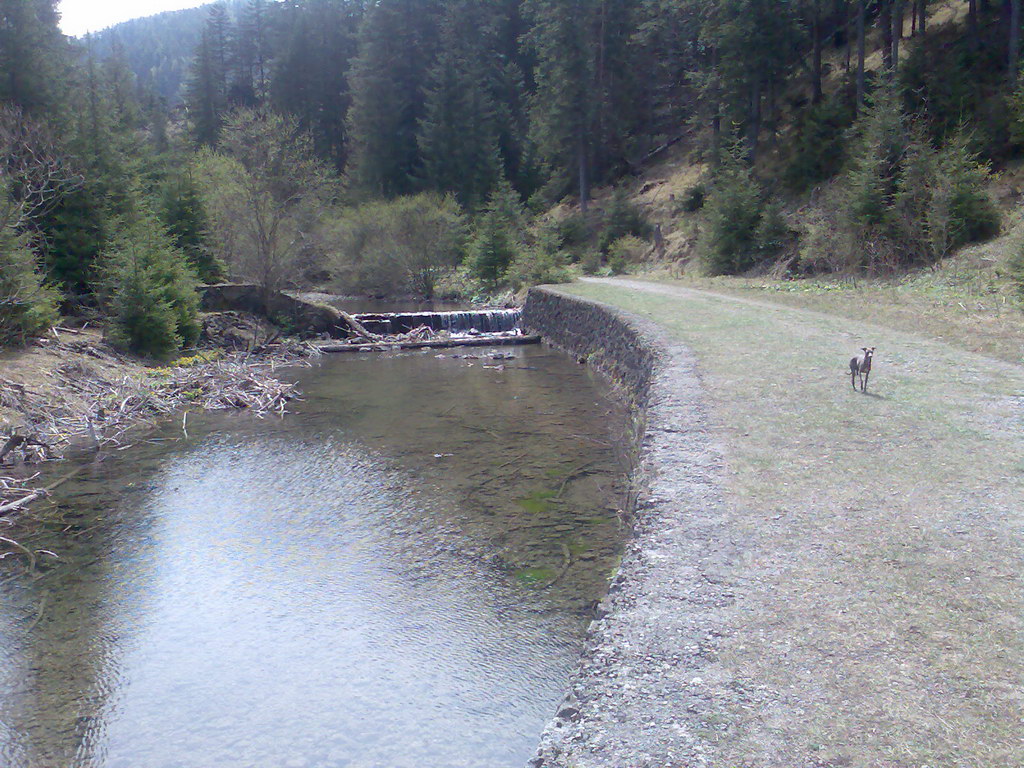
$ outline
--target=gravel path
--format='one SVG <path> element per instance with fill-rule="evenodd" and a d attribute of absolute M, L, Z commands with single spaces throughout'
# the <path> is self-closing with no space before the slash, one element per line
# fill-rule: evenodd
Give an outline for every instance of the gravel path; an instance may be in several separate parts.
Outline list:
<path fill-rule="evenodd" d="M 1024 766 L 1024 442 L 1021 438 L 1024 368 L 956 350 L 940 342 L 809 311 L 666 285 L 621 280 L 589 280 L 564 290 L 632 312 L 647 339 L 661 350 L 652 388 L 643 458 L 648 489 L 638 513 L 638 530 L 561 715 L 547 732 L 537 765 L 579 768 L 739 768 Z M 879 347 L 869 395 L 854 394 L 844 371 L 849 357 L 863 344 Z"/>

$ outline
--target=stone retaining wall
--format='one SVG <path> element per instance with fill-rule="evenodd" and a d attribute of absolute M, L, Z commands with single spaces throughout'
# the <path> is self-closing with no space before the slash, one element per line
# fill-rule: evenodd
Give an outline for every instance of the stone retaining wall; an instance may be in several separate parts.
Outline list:
<path fill-rule="evenodd" d="M 530 289 L 523 311 L 521 323 L 524 330 L 540 333 L 547 341 L 595 367 L 609 377 L 630 399 L 633 404 L 642 409 L 646 405 L 651 379 L 659 353 L 658 346 L 645 336 L 644 330 L 624 313 L 614 308 L 543 288 Z"/>
<path fill-rule="evenodd" d="M 717 639 L 727 632 L 722 612 L 733 600 L 720 575 L 738 560 L 744 545 L 728 527 L 720 489 L 724 466 L 720 451 L 712 442 L 701 383 L 690 351 L 652 323 L 609 306 L 543 288 L 531 290 L 524 308 L 523 327 L 596 366 L 610 377 L 631 400 L 640 415 L 633 480 L 639 491 L 633 515 L 634 531 L 597 618 L 589 628 L 586 647 L 563 704 L 546 729 L 532 766 L 549 768 L 695 768 L 711 765 L 720 727 L 707 713 L 731 702 L 719 701 L 709 707 L 710 690 L 703 681 L 722 677 L 716 651 Z"/>

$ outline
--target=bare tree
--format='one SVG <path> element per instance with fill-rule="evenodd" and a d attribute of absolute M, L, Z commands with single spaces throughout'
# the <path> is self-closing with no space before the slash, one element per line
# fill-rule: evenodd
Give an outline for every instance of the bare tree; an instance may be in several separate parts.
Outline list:
<path fill-rule="evenodd" d="M 40 217 L 52 209 L 63 195 L 80 186 L 83 180 L 80 174 L 73 170 L 58 148 L 54 137 L 46 126 L 29 118 L 17 106 L 3 105 L 0 109 L 0 204 L 0 231 L 8 230 L 25 231 Z"/>
<path fill-rule="evenodd" d="M 204 188 L 209 206 L 214 239 L 224 260 L 235 277 L 259 283 L 266 299 L 294 278 L 303 247 L 313 236 L 333 180 L 327 171 L 314 157 L 310 140 L 294 120 L 271 113 L 241 110 L 226 121 L 218 154 L 206 154 L 200 158 L 198 176 Z"/>

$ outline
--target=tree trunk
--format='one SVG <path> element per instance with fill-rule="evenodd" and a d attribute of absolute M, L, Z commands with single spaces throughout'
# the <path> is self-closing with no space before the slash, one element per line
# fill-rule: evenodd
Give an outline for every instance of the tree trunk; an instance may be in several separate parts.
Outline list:
<path fill-rule="evenodd" d="M 1011 0 L 1011 6 L 1008 53 L 1008 73 L 1011 83 L 1016 83 L 1019 73 L 1020 36 L 1021 26 L 1021 0 Z"/>
<path fill-rule="evenodd" d="M 580 207 L 581 213 L 586 214 L 588 210 L 589 196 L 590 192 L 585 141 L 582 135 L 579 137 L 578 150 L 578 166 Z"/>
<path fill-rule="evenodd" d="M 979 37 L 978 24 L 977 0 L 968 0 L 968 21 L 969 37 L 972 47 L 977 47 Z"/>
<path fill-rule="evenodd" d="M 903 0 L 893 0 L 892 15 L 892 31 L 891 35 L 892 41 L 892 68 L 894 73 L 898 70 L 899 64 L 899 49 L 903 26 Z"/>
<path fill-rule="evenodd" d="M 856 92 L 856 109 L 857 113 L 863 107 L 865 94 L 865 50 L 866 0 L 858 0 L 857 21 L 857 52 L 858 56 L 857 63 Z"/>
<path fill-rule="evenodd" d="M 845 45 L 845 57 L 844 72 L 848 75 L 851 69 L 852 51 L 851 20 L 851 15 L 852 7 L 849 0 L 845 0 L 844 9 L 844 23 Z"/>
<path fill-rule="evenodd" d="M 884 68 L 891 71 L 892 67 L 892 46 L 893 40 L 892 29 L 893 11 L 892 4 L 893 0 L 882 0 L 879 21 L 883 34 L 883 42 L 882 51 Z"/>
<path fill-rule="evenodd" d="M 822 50 L 820 0 L 813 0 L 812 41 L 812 104 L 819 104 L 822 99 Z"/>
<path fill-rule="evenodd" d="M 920 34 L 924 36 L 927 30 L 927 0 L 919 0 L 918 21 L 918 26 Z"/>
<path fill-rule="evenodd" d="M 760 78 L 755 77 L 751 86 L 749 119 L 748 126 L 748 138 L 749 162 L 753 165 L 756 161 L 761 123 L 761 83 Z"/>
<path fill-rule="evenodd" d="M 721 155 L 721 97 L 718 80 L 719 55 L 717 48 L 712 51 L 712 69 L 713 73 L 712 100 L 712 155 L 711 162 L 713 168 L 717 169 L 720 163 Z"/>

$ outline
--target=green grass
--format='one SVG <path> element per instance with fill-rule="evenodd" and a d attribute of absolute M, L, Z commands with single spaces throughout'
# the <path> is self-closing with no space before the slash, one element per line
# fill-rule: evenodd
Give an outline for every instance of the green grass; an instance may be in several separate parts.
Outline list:
<path fill-rule="evenodd" d="M 913 764 L 926 754 L 931 764 L 1007 765 L 1024 763 L 1024 745 L 1019 738 L 1020 704 L 1007 681 L 1021 679 L 1020 636 L 1024 604 L 1019 586 L 1024 483 L 1021 478 L 1024 376 L 1023 368 L 964 351 L 964 346 L 887 326 L 888 315 L 862 310 L 863 320 L 824 312 L 824 302 L 809 312 L 763 301 L 743 290 L 739 297 L 690 291 L 673 294 L 643 292 L 613 282 L 565 286 L 568 292 L 606 302 L 654 320 L 696 353 L 718 443 L 727 461 L 726 488 L 731 526 L 745 555 L 734 576 L 744 590 L 744 633 L 724 642 L 721 663 L 741 678 L 782 691 L 806 713 L 781 725 L 796 764 L 810 755 L 810 743 L 822 745 L 815 760 L 839 760 L 857 744 L 856 765 Z M 862 346 L 878 347 L 867 396 L 851 391 L 847 361 Z M 729 759 L 757 762 L 755 737 L 737 732 Z"/>

